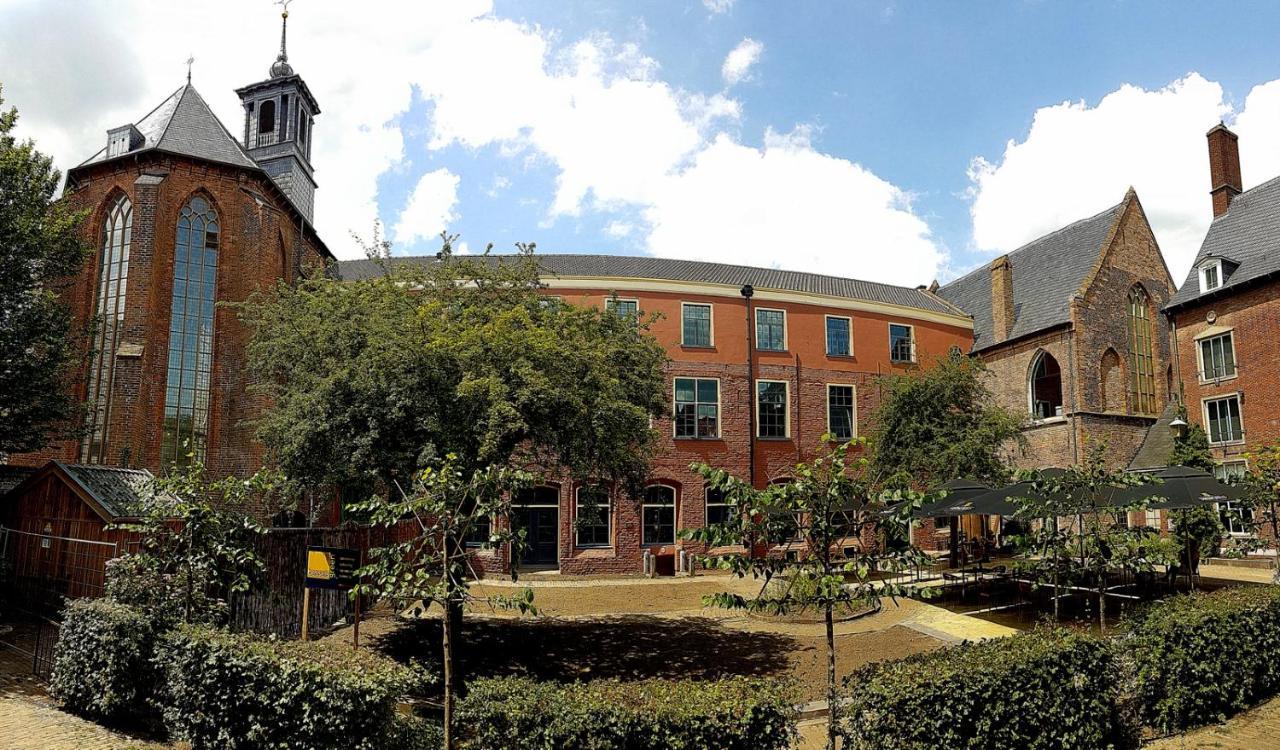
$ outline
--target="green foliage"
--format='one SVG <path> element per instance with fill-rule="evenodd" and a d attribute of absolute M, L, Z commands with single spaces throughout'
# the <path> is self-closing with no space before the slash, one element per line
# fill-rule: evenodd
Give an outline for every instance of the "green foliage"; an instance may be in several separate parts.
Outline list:
<path fill-rule="evenodd" d="M 263 567 L 253 544 L 264 531 L 250 513 L 266 497 L 278 492 L 283 479 L 273 472 L 261 471 L 245 481 L 233 477 L 210 481 L 201 462 L 194 461 L 157 480 L 133 515 L 139 520 L 118 526 L 140 534 L 140 551 L 126 556 L 108 568 L 108 594 L 124 602 L 147 608 L 162 618 L 187 622 L 222 622 L 226 618 L 230 594 L 246 591 Z"/>
<path fill-rule="evenodd" d="M 453 256 L 447 235 L 438 262 L 423 266 L 383 262 L 384 274 L 369 280 L 340 281 L 321 275 L 255 295 L 238 310 L 255 332 L 248 352 L 250 371 L 273 406 L 258 424 L 258 436 L 276 454 L 287 475 L 301 480 L 367 487 L 409 477 L 453 452 L 469 470 L 519 460 L 522 465 L 563 466 L 580 478 L 605 479 L 637 487 L 647 474 L 654 445 L 649 419 L 666 414 L 665 351 L 648 333 L 649 321 L 623 317 L 595 306 L 558 303 L 539 293 L 541 271 L 529 245 L 507 258 Z"/>
<path fill-rule="evenodd" d="M 650 681 L 627 683 L 608 681 L 562 685 L 538 682 L 525 678 L 477 679 L 461 706 L 461 725 L 471 730 L 473 747 L 518 750 L 786 750 L 796 738 L 795 694 L 789 686 L 771 680 L 736 678 L 713 682 L 679 681 Z"/>
<path fill-rule="evenodd" d="M 967 477 L 995 484 L 1002 482 L 1009 476 L 1002 449 L 1010 442 L 1019 440 L 1023 417 L 996 405 L 987 383 L 987 370 L 980 360 L 956 351 L 939 359 L 934 367 L 882 379 L 883 397 L 871 420 L 875 426 L 871 441 L 875 471 L 904 485 L 927 488 L 952 479 Z"/>
<path fill-rule="evenodd" d="M 70 710 L 94 719 L 117 723 L 139 720 L 149 715 L 156 674 L 152 661 L 157 631 L 153 619 L 138 609 L 106 599 L 81 599 L 71 601 L 64 610 L 60 636 L 55 647 L 54 668 L 50 688 L 52 694 Z"/>
<path fill-rule="evenodd" d="M 15 108 L 5 112 L 0 88 L 0 456 L 42 448 L 52 439 L 71 436 L 79 407 L 67 383 L 75 364 L 72 317 L 57 294 L 83 262 L 88 252 L 78 230 L 84 217 L 53 198 L 61 178 L 50 157 L 37 151 L 30 141 L 18 142 L 13 132 L 18 118 Z"/>
<path fill-rule="evenodd" d="M 1165 733 L 1222 720 L 1280 691 L 1280 590 L 1273 587 L 1226 588 L 1209 594 L 1180 595 L 1158 602 L 1138 611 L 1127 623 L 1127 636 L 1119 645 L 1135 661 L 1138 691 L 1145 722 Z"/>
<path fill-rule="evenodd" d="M 160 640 L 156 661 L 164 673 L 160 695 L 166 725 L 172 734 L 191 743 L 194 750 L 237 750 L 276 749 L 321 750 L 355 748 L 368 750 L 410 740 L 404 728 L 397 726 L 396 703 L 400 697 L 421 688 L 424 676 L 366 650 L 354 650 L 346 643 L 316 642 L 282 642 L 244 634 L 233 634 L 201 626 L 180 626 Z"/>
<path fill-rule="evenodd" d="M 1171 522 L 1173 526 L 1173 538 L 1178 543 L 1183 564 L 1193 570 L 1198 567 L 1199 560 L 1203 557 L 1211 556 L 1219 549 L 1222 539 L 1226 532 L 1218 511 L 1212 506 L 1205 505 L 1184 509 L 1171 510 Z"/>
<path fill-rule="evenodd" d="M 1092 750 L 1136 748 L 1136 728 L 1123 710 L 1125 700 L 1112 653 L 1105 641 L 1064 630 L 1042 629 L 1009 637 L 962 645 L 905 659 L 868 665 L 846 679 L 845 690 L 849 702 L 840 730 L 847 750 Z"/>
<path fill-rule="evenodd" d="M 1169 466 L 1185 466 L 1202 469 L 1213 473 L 1217 465 L 1209 449 L 1208 435 L 1200 425 L 1190 424 L 1183 433 L 1175 438 L 1174 446 L 1169 459 Z"/>

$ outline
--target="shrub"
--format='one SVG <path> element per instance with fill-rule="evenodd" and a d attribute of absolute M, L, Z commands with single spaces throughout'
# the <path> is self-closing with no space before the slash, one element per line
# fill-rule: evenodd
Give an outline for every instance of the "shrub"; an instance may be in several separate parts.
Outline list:
<path fill-rule="evenodd" d="M 628 683 L 612 681 L 567 684 L 541 683 L 527 678 L 477 679 L 459 708 L 459 726 L 466 728 L 477 747 L 513 750 L 780 750 L 791 747 L 795 734 L 795 692 L 787 685 L 759 679 L 734 678 L 711 682 L 657 680 Z"/>
<path fill-rule="evenodd" d="M 157 646 L 157 661 L 164 673 L 160 694 L 166 725 L 174 736 L 190 741 L 194 749 L 245 750 L 257 748 L 297 748 L 301 750 L 325 750 L 329 748 L 382 748 L 394 737 L 401 742 L 395 708 L 398 698 L 421 686 L 422 675 L 366 650 L 354 650 L 345 644 L 285 642 L 244 634 L 234 634 L 202 626 L 179 626 L 164 637 Z"/>
<path fill-rule="evenodd" d="M 1125 715 L 1116 665 L 1106 641 L 1057 629 L 1041 629 L 1007 638 L 962 645 L 901 660 L 868 665 L 845 680 L 848 702 L 841 712 L 840 730 L 847 750 L 931 750 L 935 748 L 986 750 L 1091 750 L 1136 747 L 1136 726 Z"/>
<path fill-rule="evenodd" d="M 60 636 L 55 647 L 54 668 L 50 687 L 52 694 L 70 710 L 93 718 L 110 722 L 136 721 L 148 717 L 152 710 L 151 698 L 157 675 L 151 663 L 157 634 L 153 620 L 136 608 L 107 599 L 71 601 L 64 610 Z"/>
<path fill-rule="evenodd" d="M 1119 645 L 1134 663 L 1136 689 L 1146 723 L 1165 733 L 1221 720 L 1280 690 L 1280 590 L 1273 587 L 1227 588 L 1210 594 L 1195 594 L 1172 597 L 1138 611 L 1126 624 L 1127 636 Z"/>

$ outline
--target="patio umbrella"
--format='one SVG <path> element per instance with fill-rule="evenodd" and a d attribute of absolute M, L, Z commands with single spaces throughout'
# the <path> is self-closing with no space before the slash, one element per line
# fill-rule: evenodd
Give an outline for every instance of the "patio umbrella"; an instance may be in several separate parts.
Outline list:
<path fill-rule="evenodd" d="M 1019 508 L 1016 499 L 1025 498 L 1041 500 L 1045 499 L 1035 488 L 1033 480 L 1022 480 L 1005 486 L 969 496 L 962 502 L 947 504 L 943 503 L 935 515 L 992 515 L 1007 516 L 1014 515 Z M 1040 471 L 1041 476 L 1051 478 L 1060 476 L 1064 470 L 1057 468 L 1051 468 Z"/>
<path fill-rule="evenodd" d="M 1163 481 L 1159 483 L 1129 487 L 1117 492 L 1113 500 L 1118 504 L 1130 504 L 1145 500 L 1154 500 L 1149 507 L 1153 510 L 1182 509 L 1241 499 L 1246 494 L 1242 488 L 1222 483 L 1208 471 L 1184 466 L 1172 466 L 1151 474 Z"/>
<path fill-rule="evenodd" d="M 991 488 L 975 480 L 962 478 L 948 481 L 935 488 L 946 493 L 945 497 L 940 500 L 925 504 L 915 512 L 915 516 L 921 518 L 960 515 L 965 513 L 953 512 L 953 508 L 960 508 L 974 498 L 991 492 Z"/>

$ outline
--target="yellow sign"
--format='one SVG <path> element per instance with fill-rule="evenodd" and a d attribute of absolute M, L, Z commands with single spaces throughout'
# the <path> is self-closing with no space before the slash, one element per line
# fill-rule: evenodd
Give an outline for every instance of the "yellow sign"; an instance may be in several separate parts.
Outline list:
<path fill-rule="evenodd" d="M 308 588 L 349 589 L 356 583 L 355 572 L 358 566 L 359 554 L 357 550 L 328 547 L 308 547 L 306 555 L 306 566 L 305 583 Z"/>
<path fill-rule="evenodd" d="M 324 551 L 315 549 L 309 549 L 307 559 L 307 578 L 314 580 L 329 580 L 333 579 L 332 559 L 330 555 Z"/>

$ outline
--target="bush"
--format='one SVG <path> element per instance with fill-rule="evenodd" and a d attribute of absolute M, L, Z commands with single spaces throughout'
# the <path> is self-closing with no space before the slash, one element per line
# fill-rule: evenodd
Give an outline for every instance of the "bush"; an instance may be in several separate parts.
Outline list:
<path fill-rule="evenodd" d="M 760 679 L 734 678 L 711 682 L 680 681 L 602 682 L 567 684 L 541 683 L 525 677 L 475 680 L 459 709 L 459 726 L 465 728 L 476 747 L 512 750 L 780 750 L 791 747 L 795 734 L 795 696 L 790 686 Z"/>
<path fill-rule="evenodd" d="M 849 703 L 841 712 L 840 730 L 847 750 L 932 750 L 936 748 L 986 750 L 1093 750 L 1136 747 L 1136 722 L 1125 717 L 1117 666 L 1106 641 L 1058 629 L 1041 629 L 1006 638 L 971 644 L 864 667 L 846 679 L 845 688 Z"/>
<path fill-rule="evenodd" d="M 1120 646 L 1135 663 L 1136 688 L 1146 722 L 1157 730 L 1168 732 L 1219 721 L 1280 690 L 1280 590 L 1273 587 L 1229 588 L 1209 594 L 1195 594 L 1172 597 L 1138 611 L 1126 624 L 1127 636 Z"/>
<path fill-rule="evenodd" d="M 366 650 L 354 650 L 345 644 L 285 642 L 244 634 L 233 634 L 203 626 L 180 626 L 165 636 L 157 646 L 157 661 L 164 673 L 160 694 L 166 725 L 176 737 L 190 741 L 194 749 L 245 750 L 256 748 L 296 748 L 300 750 L 325 750 L 329 748 L 381 748 L 393 741 L 404 742 L 395 709 L 398 698 L 422 686 L 422 675 Z"/>
<path fill-rule="evenodd" d="M 156 679 L 152 661 L 157 629 L 151 619 L 136 608 L 106 599 L 88 600 L 71 601 L 64 610 L 60 636 L 55 647 L 54 668 L 50 687 L 52 694 L 71 711 L 93 718 L 110 722 L 138 721 L 152 714 L 151 698 Z"/>

